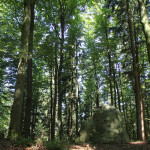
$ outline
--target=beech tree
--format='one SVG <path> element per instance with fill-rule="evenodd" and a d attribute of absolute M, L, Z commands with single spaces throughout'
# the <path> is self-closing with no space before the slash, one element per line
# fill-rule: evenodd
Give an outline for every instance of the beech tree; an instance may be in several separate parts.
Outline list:
<path fill-rule="evenodd" d="M 149 22 L 148 17 L 146 6 L 146 0 L 138 0 L 140 10 L 141 22 L 143 26 L 143 30 L 145 35 L 146 41 L 147 50 L 149 62 L 150 64 L 150 26 Z"/>
<path fill-rule="evenodd" d="M 24 3 L 24 18 L 22 28 L 21 45 L 20 57 L 18 65 L 18 70 L 16 86 L 15 91 L 14 98 L 14 102 L 12 107 L 11 116 L 10 127 L 9 132 L 9 136 L 14 139 L 18 138 L 18 137 L 20 133 L 20 128 L 21 116 L 23 100 L 24 84 L 26 71 L 27 57 L 29 41 L 30 28 L 31 16 L 31 11 L 30 6 L 31 8 L 31 4 L 30 0 L 25 0 Z"/>

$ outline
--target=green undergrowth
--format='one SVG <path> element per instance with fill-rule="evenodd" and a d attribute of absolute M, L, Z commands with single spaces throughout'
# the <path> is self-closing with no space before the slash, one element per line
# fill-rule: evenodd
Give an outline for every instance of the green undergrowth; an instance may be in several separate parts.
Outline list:
<path fill-rule="evenodd" d="M 66 142 L 60 141 L 46 141 L 48 142 L 44 142 L 44 146 L 45 145 L 47 150 L 66 150 L 68 145 Z"/>
<path fill-rule="evenodd" d="M 33 139 L 28 139 L 21 137 L 19 138 L 18 139 L 18 140 L 14 142 L 14 145 L 19 146 L 27 147 L 35 144 L 35 141 L 31 140 Z"/>

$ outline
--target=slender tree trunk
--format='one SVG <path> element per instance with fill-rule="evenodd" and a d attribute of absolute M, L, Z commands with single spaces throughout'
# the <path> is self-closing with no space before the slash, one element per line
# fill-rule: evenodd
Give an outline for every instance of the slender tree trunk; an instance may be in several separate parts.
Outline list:
<path fill-rule="evenodd" d="M 137 115 L 137 138 L 140 140 L 145 140 L 145 135 L 144 118 L 143 101 L 141 86 L 140 81 L 140 76 L 139 72 L 137 59 L 136 56 L 137 55 L 136 52 L 134 42 L 133 27 L 132 20 L 131 22 L 132 18 L 130 17 L 129 6 L 129 0 L 126 0 L 127 10 L 128 22 L 130 38 L 131 46 L 131 51 L 133 62 L 133 69 L 134 73 L 135 85 L 136 103 L 137 109 L 136 107 Z"/>
<path fill-rule="evenodd" d="M 60 63 L 58 71 L 58 120 L 59 136 L 60 140 L 62 140 L 63 133 L 62 118 L 62 104 L 63 96 L 62 89 L 62 85 L 61 80 L 62 82 L 62 75 L 63 63 L 63 59 L 64 55 L 63 57 L 64 53 L 63 55 L 64 51 L 64 39 L 65 23 L 65 16 L 64 12 L 65 10 L 63 1 L 59 0 L 60 8 L 60 16 L 61 32 L 61 40 L 60 55 Z"/>
<path fill-rule="evenodd" d="M 109 81 L 110 87 L 111 101 L 111 105 L 113 105 L 114 104 L 113 99 L 113 92 L 112 79 L 112 66 L 111 55 L 109 47 L 109 43 L 108 32 L 107 27 L 105 27 L 105 32 L 106 44 L 108 45 L 106 45 L 108 57 L 109 65 Z M 106 22 L 108 21 L 106 20 L 105 20 Z"/>
<path fill-rule="evenodd" d="M 115 101 L 115 107 L 117 107 L 116 102 L 116 95 L 117 93 L 118 101 L 118 107 L 120 112 L 121 112 L 120 99 L 120 95 L 118 85 L 116 78 L 115 68 L 113 68 L 114 80 L 114 89 L 115 93 L 114 97 Z"/>
<path fill-rule="evenodd" d="M 35 138 L 35 133 L 36 135 L 35 130 L 35 129 L 37 121 L 37 114 L 38 112 L 37 111 L 38 107 L 37 109 L 38 105 L 39 93 L 39 91 L 37 91 L 36 94 L 36 96 L 34 100 L 34 106 L 32 108 L 32 117 L 31 130 L 31 136 L 34 141 Z"/>
<path fill-rule="evenodd" d="M 55 138 L 55 129 L 56 115 L 56 111 L 57 97 L 57 92 L 58 86 L 57 88 L 58 80 L 58 70 L 57 55 L 57 42 L 55 45 L 55 73 L 54 77 L 55 87 L 54 99 L 53 110 L 52 120 L 51 129 L 51 140 L 54 140 Z"/>
<path fill-rule="evenodd" d="M 24 83 L 26 71 L 27 58 L 29 42 L 30 27 L 31 15 L 31 11 L 30 7 L 31 5 L 31 1 L 29 0 L 24 0 L 24 18 L 22 28 L 21 45 L 21 50 L 19 62 L 18 67 L 17 79 L 15 91 L 14 98 L 14 102 L 12 108 L 11 114 L 11 118 L 9 132 L 9 137 L 11 137 L 13 139 L 17 139 L 20 133 L 20 124 L 22 109 L 23 97 L 24 87 Z"/>
<path fill-rule="evenodd" d="M 118 106 L 120 113 L 121 111 L 120 98 L 120 94 L 117 82 L 116 81 L 116 86 L 118 99 Z"/>
<path fill-rule="evenodd" d="M 48 120 L 48 129 L 49 127 L 48 135 L 48 139 L 50 142 L 51 138 L 51 133 L 52 129 L 51 131 L 52 126 L 53 116 L 53 81 L 52 83 L 53 79 L 53 72 L 52 74 L 53 70 L 51 69 L 53 69 L 50 65 L 50 72 L 49 70 L 50 74 L 50 100 L 49 104 L 51 105 L 49 105 L 50 109 L 49 107 Z"/>
<path fill-rule="evenodd" d="M 25 109 L 26 107 L 25 113 L 24 128 L 24 133 L 25 137 L 29 137 L 30 135 L 30 131 L 31 119 L 31 115 L 32 99 L 32 62 L 33 46 L 33 40 L 34 24 L 34 5 L 35 5 L 33 1 L 33 0 L 31 2 L 31 19 L 30 28 L 29 43 L 28 58 L 27 74 L 27 96 L 26 105 Z"/>
<path fill-rule="evenodd" d="M 72 66 L 71 71 L 72 69 L 71 82 L 71 110 L 70 123 L 70 134 L 69 132 L 70 141 L 72 141 L 73 127 L 73 112 L 74 102 L 74 98 L 73 94 L 74 96 L 73 92 L 74 80 L 74 74 L 73 63 L 72 61 Z M 72 59 L 73 61 L 73 56 Z"/>
<path fill-rule="evenodd" d="M 112 69 L 111 65 L 112 67 L 111 60 L 110 52 L 108 50 L 108 54 L 109 64 L 109 77 L 110 87 L 111 101 L 111 105 L 115 104 L 114 103 L 113 100 L 113 91 L 112 88 L 113 90 L 112 81 Z"/>
<path fill-rule="evenodd" d="M 127 116 L 127 112 L 126 105 L 124 101 L 124 98 L 122 90 L 121 89 L 121 94 L 122 100 L 123 106 L 122 104 L 123 111 L 125 122 L 127 134 L 130 136 L 129 132 L 128 123 Z M 130 138 L 130 137 L 129 136 L 129 138 Z"/>
<path fill-rule="evenodd" d="M 144 35 L 145 33 L 146 43 L 148 56 L 149 64 L 150 62 L 150 26 L 148 18 L 145 4 L 144 0 L 138 0 L 140 11 L 141 22 L 143 27 Z"/>
<path fill-rule="evenodd" d="M 95 62 L 96 64 L 95 60 L 93 61 L 94 67 L 94 71 L 95 85 L 95 98 L 96 104 L 96 108 L 99 108 L 99 91 L 98 84 L 97 71 L 96 65 Z"/>
<path fill-rule="evenodd" d="M 78 119 L 79 118 L 78 115 L 79 115 L 78 112 L 78 107 L 79 95 L 78 88 L 79 90 L 78 79 L 78 57 L 77 46 L 76 48 L 76 71 L 75 75 L 76 89 L 76 135 L 78 135 L 78 129 L 79 131 L 78 126 L 79 126 Z"/>
<path fill-rule="evenodd" d="M 68 102 L 68 121 L 67 126 L 68 124 L 68 130 L 67 130 L 69 141 L 72 141 L 73 123 L 73 114 L 74 98 L 73 88 L 74 86 L 74 61 L 73 63 L 74 58 L 74 54 L 73 50 L 70 50 L 69 56 L 68 59 L 70 60 L 68 66 L 69 72 L 69 76 L 68 83 L 69 87 L 68 96 L 69 94 L 68 99 L 69 97 Z"/>
<path fill-rule="evenodd" d="M 114 85 L 114 105 L 116 109 L 117 107 L 116 94 L 116 76 L 114 66 L 113 69 L 113 73 Z"/>

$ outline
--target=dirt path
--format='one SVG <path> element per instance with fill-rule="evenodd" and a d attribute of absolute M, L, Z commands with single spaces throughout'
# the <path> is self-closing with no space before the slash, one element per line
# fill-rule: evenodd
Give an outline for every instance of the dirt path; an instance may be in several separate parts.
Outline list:
<path fill-rule="evenodd" d="M 68 150 L 150 150 L 150 144 L 149 144 L 145 142 L 131 142 L 128 144 L 102 144 L 93 146 L 88 144 L 80 145 L 75 145 L 67 146 L 69 147 L 65 149 Z M 13 144 L 8 141 L 0 141 L 0 150 L 45 150 L 47 149 L 42 146 L 37 145 L 26 148 L 22 147 L 23 146 L 18 146 L 16 147 L 12 145 Z"/>
<path fill-rule="evenodd" d="M 78 146 L 80 145 L 72 145 L 69 150 L 150 150 L 150 144 L 149 144 L 145 142 L 132 142 L 128 144 L 103 144 L 95 146 L 91 146 L 88 144 Z"/>

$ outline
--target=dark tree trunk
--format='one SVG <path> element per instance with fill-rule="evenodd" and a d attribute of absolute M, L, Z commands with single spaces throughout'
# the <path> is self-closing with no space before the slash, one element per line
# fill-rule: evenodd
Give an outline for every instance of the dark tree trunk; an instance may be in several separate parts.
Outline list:
<path fill-rule="evenodd" d="M 95 63 L 97 62 L 93 61 L 94 65 L 94 71 L 95 85 L 95 96 L 96 108 L 99 108 L 99 91 L 98 84 L 97 71 L 96 64 Z"/>
<path fill-rule="evenodd" d="M 62 102 L 63 98 L 62 87 L 62 77 L 63 61 L 64 45 L 64 37 L 65 23 L 65 19 L 64 8 L 65 10 L 64 6 L 63 1 L 61 1 L 59 0 L 60 6 L 60 16 L 61 32 L 61 40 L 60 55 L 60 63 L 58 71 L 58 121 L 59 135 L 59 139 L 62 140 L 63 133 L 62 118 Z"/>
<path fill-rule="evenodd" d="M 107 25 L 105 28 L 105 34 L 106 42 L 107 46 L 106 44 L 108 58 L 109 68 L 109 81 L 110 87 L 111 101 L 111 105 L 113 105 L 114 104 L 113 99 L 113 92 L 112 79 L 113 78 L 112 75 L 112 67 L 111 54 L 109 47 L 109 43 L 108 32 Z M 105 20 L 106 22 L 108 21 L 106 20 Z"/>
<path fill-rule="evenodd" d="M 113 68 L 113 74 L 114 86 L 114 106 L 117 107 L 116 94 L 116 75 L 114 67 Z"/>
<path fill-rule="evenodd" d="M 35 5 L 33 1 L 33 0 L 31 2 L 31 19 L 30 28 L 29 43 L 28 57 L 27 72 L 27 95 L 25 115 L 24 126 L 24 135 L 25 137 L 29 137 L 30 135 L 31 118 L 31 114 L 32 98 L 32 62 L 33 46 L 33 40 L 34 24 L 34 5 Z"/>
<path fill-rule="evenodd" d="M 37 121 L 37 112 L 38 114 L 37 110 L 38 104 L 39 94 L 37 90 L 36 92 L 36 96 L 33 103 L 34 103 L 34 104 L 32 108 L 32 116 L 31 129 L 31 136 L 34 141 L 35 138 L 35 134 L 36 136 L 35 129 Z"/>
<path fill-rule="evenodd" d="M 116 81 L 116 86 L 118 99 L 118 106 L 120 113 L 121 111 L 120 98 L 120 94 L 117 82 Z"/>
<path fill-rule="evenodd" d="M 115 69 L 113 67 L 114 80 L 114 89 L 115 93 L 114 97 L 115 101 L 115 107 L 117 107 L 116 102 L 116 95 L 117 93 L 118 101 L 118 107 L 120 112 L 121 112 L 120 99 L 120 95 L 118 85 L 116 78 L 116 76 Z"/>
<path fill-rule="evenodd" d="M 108 57 L 109 65 L 109 81 L 110 87 L 111 101 L 111 105 L 113 105 L 114 104 L 113 99 L 113 92 L 112 79 L 112 67 L 111 54 L 108 46 L 107 48 Z M 108 38 L 106 33 L 106 38 L 109 43 Z M 108 45 L 108 44 L 107 43 L 107 45 Z"/>
<path fill-rule="evenodd" d="M 134 42 L 133 27 L 132 18 L 130 17 L 129 0 L 126 0 L 127 9 L 128 23 L 130 37 L 131 47 L 131 51 L 133 62 L 133 68 L 135 84 L 135 90 L 136 104 L 137 120 L 137 138 L 140 140 L 145 140 L 145 135 L 144 118 L 143 102 L 142 91 L 140 81 L 140 74 L 138 66 L 138 62 L 137 59 L 139 59 L 135 56 L 138 56 L 138 51 L 136 51 L 134 43 L 135 41 Z"/>
<path fill-rule="evenodd" d="M 48 139 L 50 142 L 51 138 L 51 133 L 52 129 L 51 131 L 53 119 L 53 107 L 54 109 L 53 105 L 54 101 L 53 103 L 53 86 L 52 82 L 53 78 L 53 72 L 52 74 L 53 70 L 51 69 L 53 69 L 50 65 L 50 104 L 49 108 L 50 106 L 48 117 L 48 129 L 49 127 L 48 135 Z"/>
<path fill-rule="evenodd" d="M 24 0 L 24 18 L 22 28 L 21 45 L 21 50 L 19 62 L 18 67 L 17 79 L 15 91 L 14 98 L 14 102 L 12 108 L 11 114 L 11 118 L 9 132 L 9 137 L 13 139 L 17 139 L 20 133 L 20 124 L 22 109 L 23 98 L 24 86 L 25 76 L 26 72 L 27 58 L 29 42 L 30 27 L 31 15 L 31 11 L 30 7 L 31 5 L 31 1 L 29 0 Z"/>

